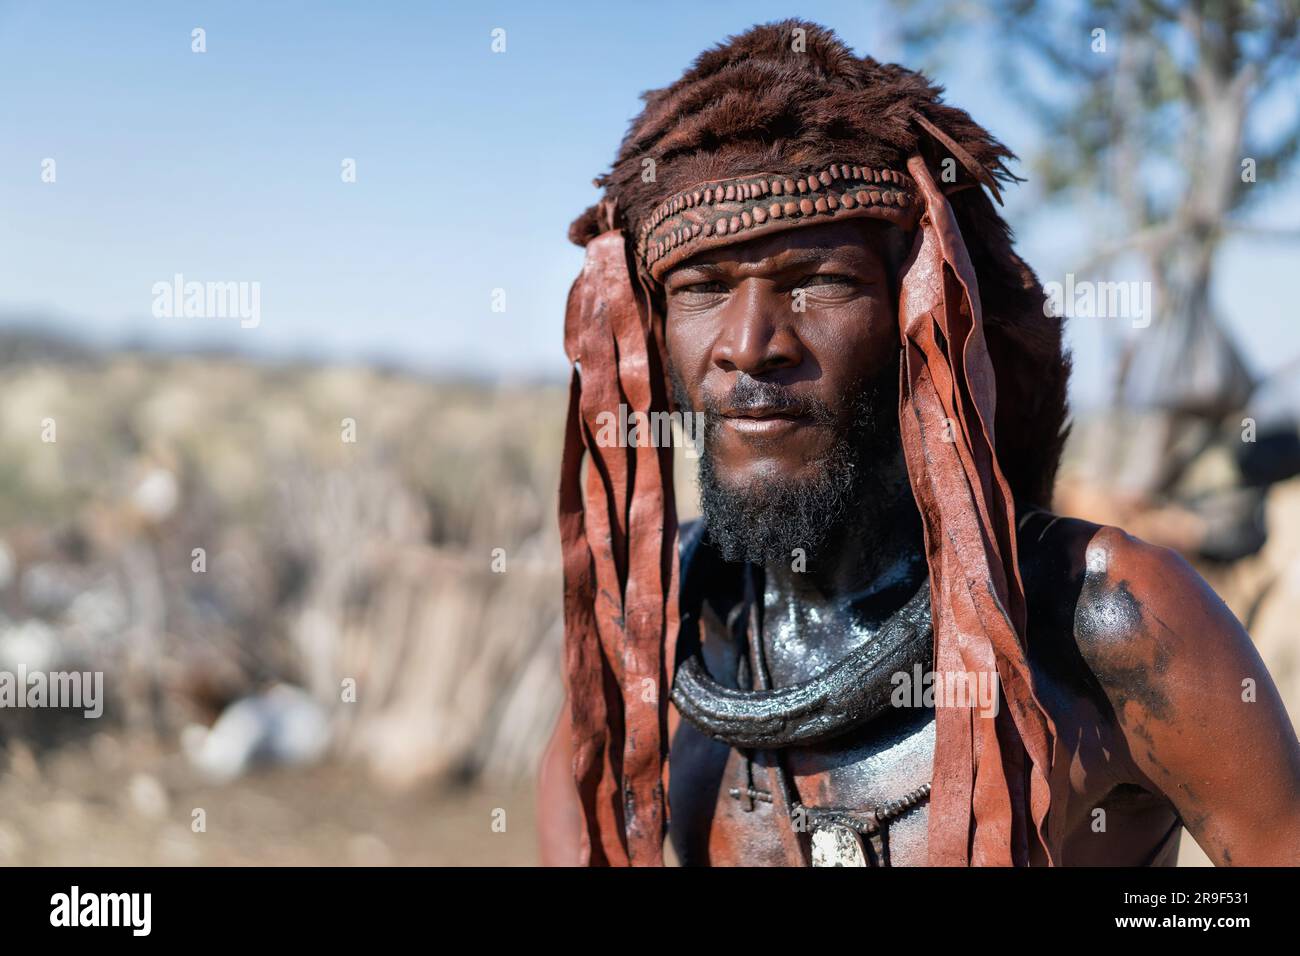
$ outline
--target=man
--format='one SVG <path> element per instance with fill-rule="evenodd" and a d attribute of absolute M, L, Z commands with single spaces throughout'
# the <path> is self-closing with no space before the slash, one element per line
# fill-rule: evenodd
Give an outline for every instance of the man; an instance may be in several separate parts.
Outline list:
<path fill-rule="evenodd" d="M 649 94 L 603 184 L 606 198 L 575 223 L 570 235 L 588 250 L 566 314 L 566 349 L 575 367 L 560 500 L 565 576 L 567 705 L 542 763 L 540 805 L 545 863 L 659 865 L 666 832 L 683 864 L 866 865 L 1170 864 L 1184 825 L 1217 864 L 1300 863 L 1300 745 L 1274 686 L 1239 623 L 1183 560 L 1122 532 L 1047 512 L 1063 439 L 1068 362 L 1036 276 L 1016 255 L 991 199 L 1010 153 L 919 74 L 852 55 L 828 30 L 792 20 L 754 29 L 703 55 L 676 84 Z M 642 414 L 674 408 L 705 415 L 700 524 L 676 531 L 670 451 L 641 436 L 628 448 L 601 438 L 599 421 L 621 405 Z"/>

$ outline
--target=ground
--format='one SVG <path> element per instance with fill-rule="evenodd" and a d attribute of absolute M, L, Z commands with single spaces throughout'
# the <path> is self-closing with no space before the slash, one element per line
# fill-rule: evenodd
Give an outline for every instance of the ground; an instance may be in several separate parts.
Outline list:
<path fill-rule="evenodd" d="M 99 735 L 88 745 L 67 746 L 37 759 L 25 746 L 10 747 L 0 781 L 0 864 L 88 866 L 137 865 L 529 865 L 537 862 L 532 793 L 525 789 L 495 791 L 484 786 L 466 790 L 427 787 L 395 792 L 376 786 L 361 768 L 330 764 L 301 770 L 267 769 L 223 787 L 204 783 L 177 757 L 168 757 L 147 746 L 125 747 L 113 737 Z M 195 808 L 205 810 L 206 832 L 192 830 Z M 492 829 L 496 809 L 504 810 L 504 832 Z"/>

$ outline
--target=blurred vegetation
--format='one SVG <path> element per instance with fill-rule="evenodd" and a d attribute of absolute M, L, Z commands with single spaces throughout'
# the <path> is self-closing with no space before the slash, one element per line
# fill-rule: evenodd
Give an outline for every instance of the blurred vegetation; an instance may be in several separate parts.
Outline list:
<path fill-rule="evenodd" d="M 37 335 L 9 334 L 0 344 L 0 666 L 104 671 L 108 705 L 101 721 L 35 721 L 30 711 L 5 715 L 0 740 L 122 728 L 175 748 L 186 726 L 210 726 L 227 705 L 280 681 L 306 688 L 326 714 L 335 755 L 365 763 L 378 777 L 400 785 L 428 779 L 525 779 L 559 706 L 560 590 L 554 508 L 565 389 L 441 382 L 375 369 L 259 365 L 235 357 L 100 354 Z M 343 701 L 343 681 L 356 680 L 356 702 Z M 505 573 L 493 572 L 494 549 L 501 549 Z M 347 419 L 355 422 L 355 441 L 346 441 Z M 199 547 L 207 567 L 194 570 Z"/>

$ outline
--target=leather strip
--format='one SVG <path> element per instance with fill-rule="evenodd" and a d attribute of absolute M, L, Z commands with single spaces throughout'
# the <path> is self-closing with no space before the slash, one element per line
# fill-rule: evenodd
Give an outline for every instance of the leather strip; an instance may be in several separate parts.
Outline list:
<path fill-rule="evenodd" d="M 972 157 L 958 142 L 920 113 L 915 111 L 911 114 L 914 121 L 942 143 L 974 178 L 989 189 L 991 194 L 1000 206 L 1003 203 L 999 187 L 996 179 L 989 170 Z"/>
<path fill-rule="evenodd" d="M 1055 739 L 1055 725 L 1036 697 L 1024 646 L 1025 600 L 1017 562 L 1013 500 L 994 451 L 995 390 L 974 272 L 951 208 L 919 155 L 908 161 L 926 210 L 902 279 L 899 314 L 905 356 L 899 420 L 910 479 L 923 520 L 932 585 L 936 667 L 940 672 L 998 673 L 1002 705 L 996 717 L 944 706 L 936 712 L 936 744 L 930 822 L 930 863 L 937 865 L 1023 865 L 1028 862 L 1030 831 L 1051 862 L 1056 855 L 1045 828 Z"/>
<path fill-rule="evenodd" d="M 589 242 L 583 270 L 571 289 L 566 314 L 566 348 L 574 370 L 561 480 L 559 515 L 565 558 L 566 665 L 574 745 L 574 773 L 584 814 L 586 841 L 584 862 L 595 865 L 660 865 L 666 821 L 666 764 L 667 728 L 666 657 L 676 642 L 676 511 L 672 497 L 670 450 L 651 447 L 602 447 L 596 440 L 599 415 L 624 403 L 634 412 L 667 411 L 667 392 L 651 318 L 633 287 L 623 234 L 613 229 Z"/>

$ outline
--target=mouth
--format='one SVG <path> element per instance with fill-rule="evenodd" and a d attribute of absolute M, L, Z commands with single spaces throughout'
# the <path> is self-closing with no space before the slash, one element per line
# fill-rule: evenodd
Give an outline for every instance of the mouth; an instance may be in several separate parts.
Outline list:
<path fill-rule="evenodd" d="M 722 413 L 722 419 L 728 428 L 742 435 L 769 435 L 798 428 L 811 423 L 811 416 L 794 411 L 757 408 L 740 410 L 729 410 Z"/>

